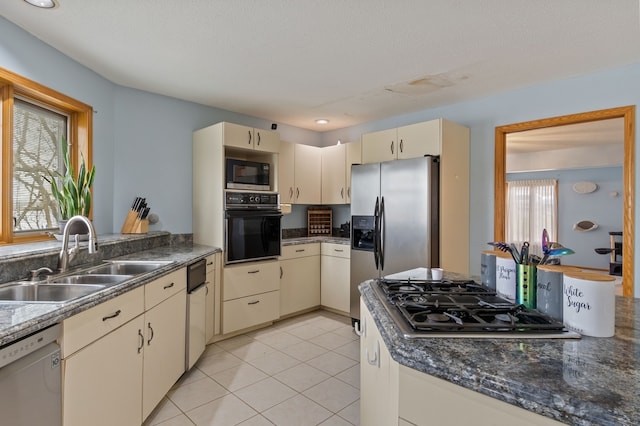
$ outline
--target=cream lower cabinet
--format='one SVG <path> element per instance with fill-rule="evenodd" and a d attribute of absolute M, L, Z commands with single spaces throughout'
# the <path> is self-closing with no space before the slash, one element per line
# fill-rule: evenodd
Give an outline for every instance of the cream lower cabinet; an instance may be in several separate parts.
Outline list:
<path fill-rule="evenodd" d="M 186 270 L 181 269 L 78 314 L 63 321 L 62 351 L 63 363 L 63 422 L 64 426 L 81 425 L 140 425 L 185 370 Z"/>
<path fill-rule="evenodd" d="M 143 360 L 142 349 L 144 318 L 140 315 L 119 328 L 63 360 L 63 422 L 64 426 L 106 425 L 141 425 L 142 401 L 141 397 Z"/>
<path fill-rule="evenodd" d="M 350 310 L 350 247 L 347 245 L 331 243 L 321 243 L 321 305 L 344 314 L 349 314 Z"/>
<path fill-rule="evenodd" d="M 143 352 L 143 360 L 142 417 L 143 421 L 151 413 L 167 392 L 175 383 L 185 370 L 186 290 L 183 290 L 165 300 L 145 313 L 145 344 Z"/>
<path fill-rule="evenodd" d="M 283 246 L 280 260 L 280 315 L 285 316 L 321 305 L 320 304 L 320 243 Z"/>
<path fill-rule="evenodd" d="M 206 290 L 205 315 L 206 319 L 205 326 L 205 341 L 210 342 L 214 336 L 220 334 L 221 330 L 221 308 L 220 304 L 221 284 L 220 280 L 221 268 L 221 253 L 216 253 L 206 257 Z"/>
<path fill-rule="evenodd" d="M 360 345 L 360 424 L 370 426 L 386 426 L 398 424 L 398 363 L 393 361 L 386 347 L 370 313 L 361 300 L 360 305 L 360 328 L 361 332 Z"/>
<path fill-rule="evenodd" d="M 222 305 L 222 332 L 225 334 L 276 320 L 280 314 L 280 274 L 279 261 L 252 262 L 248 264 L 232 265 L 225 266 L 223 274 Z"/>
<path fill-rule="evenodd" d="M 429 375 L 399 364 L 391 358 L 372 317 L 365 304 L 361 300 L 361 361 L 360 365 L 361 381 L 360 417 L 362 425 L 375 426 L 384 426 L 396 424 L 404 426 L 426 426 L 436 424 L 465 424 L 501 426 L 522 425 L 558 425 L 563 424 L 554 420 Z"/>

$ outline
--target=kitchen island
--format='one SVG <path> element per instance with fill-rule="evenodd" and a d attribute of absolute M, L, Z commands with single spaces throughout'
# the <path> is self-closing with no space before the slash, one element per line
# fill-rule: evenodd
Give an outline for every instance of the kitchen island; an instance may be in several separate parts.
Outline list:
<path fill-rule="evenodd" d="M 616 297 L 616 334 L 613 338 L 542 339 L 510 338 L 506 339 L 434 338 L 405 339 L 374 293 L 369 281 L 360 285 L 361 301 L 373 318 L 377 330 L 393 361 L 403 368 L 457 385 L 461 392 L 470 390 L 544 417 L 538 419 L 577 425 L 640 425 L 640 376 L 638 368 L 640 357 L 640 323 L 635 313 L 640 307 L 640 300 Z M 426 394 L 417 399 L 423 402 L 424 420 L 429 419 L 429 402 Z M 485 424 L 481 415 L 474 424 Z M 496 424 L 493 419 L 485 418 L 489 424 Z M 394 387 L 393 382 L 384 392 Z M 466 411 L 464 404 L 459 411 Z M 403 393 L 401 382 L 399 393 Z M 402 399 L 399 406 L 402 413 Z"/>

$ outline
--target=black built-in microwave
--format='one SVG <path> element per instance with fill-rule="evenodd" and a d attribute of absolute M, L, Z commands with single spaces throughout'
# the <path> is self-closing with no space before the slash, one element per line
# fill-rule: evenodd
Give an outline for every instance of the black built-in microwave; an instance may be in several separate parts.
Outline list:
<path fill-rule="evenodd" d="M 226 161 L 226 189 L 256 190 L 261 191 L 270 191 L 270 164 L 245 160 L 228 158 Z"/>

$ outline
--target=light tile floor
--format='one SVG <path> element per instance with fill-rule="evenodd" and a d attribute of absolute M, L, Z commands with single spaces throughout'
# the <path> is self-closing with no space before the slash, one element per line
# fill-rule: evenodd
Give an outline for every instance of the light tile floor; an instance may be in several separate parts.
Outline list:
<path fill-rule="evenodd" d="M 351 326 L 350 319 L 322 310 L 278 322 L 272 326 L 209 345 L 197 364 L 179 380 L 145 422 L 145 426 L 157 425 L 170 426 L 194 425 L 225 426 L 235 425 L 252 426 L 272 425 L 283 426 L 300 426 L 309 425 L 340 426 L 359 425 L 359 341 Z"/>

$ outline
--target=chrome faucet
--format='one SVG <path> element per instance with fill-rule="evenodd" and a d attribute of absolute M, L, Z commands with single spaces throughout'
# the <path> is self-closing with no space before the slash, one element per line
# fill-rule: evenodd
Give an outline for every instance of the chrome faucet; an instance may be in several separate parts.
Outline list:
<path fill-rule="evenodd" d="M 41 280 L 41 279 L 40 275 L 44 273 L 52 274 L 53 270 L 47 267 L 42 267 L 35 270 L 30 270 L 31 276 L 31 281 L 37 281 Z"/>
<path fill-rule="evenodd" d="M 75 236 L 75 246 L 70 249 L 68 248 L 69 240 L 69 231 L 71 223 L 78 221 L 85 223 L 89 230 L 89 239 L 88 252 L 91 254 L 98 252 L 98 245 L 96 232 L 90 220 L 86 217 L 79 215 L 77 215 L 72 217 L 68 220 L 64 229 L 62 244 L 62 248 L 59 255 L 59 268 L 61 272 L 65 272 L 67 270 L 69 262 L 75 256 L 79 250 L 79 238 L 77 233 Z"/>

